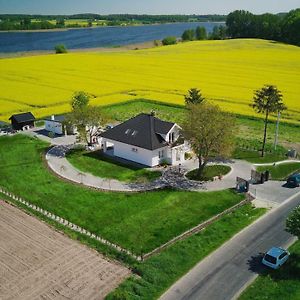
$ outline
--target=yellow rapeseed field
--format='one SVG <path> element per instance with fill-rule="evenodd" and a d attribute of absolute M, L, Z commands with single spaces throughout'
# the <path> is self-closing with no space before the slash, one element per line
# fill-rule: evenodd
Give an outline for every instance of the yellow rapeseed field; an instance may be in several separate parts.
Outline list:
<path fill-rule="evenodd" d="M 283 92 L 285 101 L 289 109 L 284 115 L 284 119 L 294 122 L 300 121 L 300 48 L 268 41 L 246 39 L 244 40 L 207 41 L 183 43 L 179 45 L 140 50 L 101 52 L 92 52 L 72 53 L 61 55 L 43 55 L 0 59 L 0 119 L 6 121 L 11 114 L 24 111 L 32 111 L 37 117 L 66 112 L 70 109 L 69 102 L 72 95 L 75 91 L 82 90 L 92 94 L 92 103 L 96 105 L 103 105 L 141 98 L 180 104 L 184 104 L 183 96 L 189 88 L 194 87 L 200 88 L 205 96 L 226 110 L 241 114 L 250 115 L 254 114 L 249 105 L 253 96 L 253 91 L 265 84 L 274 84 Z"/>

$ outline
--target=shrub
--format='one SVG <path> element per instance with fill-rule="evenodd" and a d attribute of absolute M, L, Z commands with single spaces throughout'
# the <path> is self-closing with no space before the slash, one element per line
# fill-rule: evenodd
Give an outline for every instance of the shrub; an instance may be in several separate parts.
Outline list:
<path fill-rule="evenodd" d="M 192 159 L 193 156 L 191 152 L 185 152 L 184 157 L 185 155 L 185 160 L 189 160 Z"/>
<path fill-rule="evenodd" d="M 59 44 L 55 46 L 55 50 L 56 54 L 58 54 L 67 53 L 68 52 L 66 47 L 64 46 L 66 45 L 60 44 Z"/>
<path fill-rule="evenodd" d="M 172 45 L 177 44 L 177 38 L 173 36 L 168 36 L 170 37 L 167 37 L 162 40 L 162 44 L 165 45 Z"/>

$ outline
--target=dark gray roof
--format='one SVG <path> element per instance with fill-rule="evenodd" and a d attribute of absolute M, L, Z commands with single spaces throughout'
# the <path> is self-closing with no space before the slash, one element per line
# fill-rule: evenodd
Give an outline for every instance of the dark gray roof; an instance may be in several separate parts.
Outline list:
<path fill-rule="evenodd" d="M 109 130 L 99 135 L 105 138 L 150 150 L 155 150 L 167 145 L 167 142 L 162 138 L 160 134 L 167 134 L 170 130 L 175 124 L 170 122 L 163 121 L 149 114 L 140 114 L 135 117 L 124 122 Z"/>
<path fill-rule="evenodd" d="M 65 116 L 63 115 L 56 115 L 58 116 L 54 116 L 54 120 L 53 121 L 52 117 L 48 117 L 44 120 L 48 121 L 52 121 L 59 122 L 61 123 L 65 121 Z"/>
<path fill-rule="evenodd" d="M 35 118 L 31 112 L 27 112 L 25 113 L 15 114 L 10 117 L 9 120 L 13 119 L 17 122 L 19 123 L 35 121 Z"/>

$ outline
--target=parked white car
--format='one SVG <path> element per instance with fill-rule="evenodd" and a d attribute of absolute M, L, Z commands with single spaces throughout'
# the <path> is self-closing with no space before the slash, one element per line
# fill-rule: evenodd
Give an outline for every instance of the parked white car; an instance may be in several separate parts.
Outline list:
<path fill-rule="evenodd" d="M 273 247 L 267 252 L 266 252 L 262 260 L 262 263 L 267 266 L 274 269 L 277 269 L 287 261 L 289 257 L 290 253 L 286 250 L 279 247 Z"/>

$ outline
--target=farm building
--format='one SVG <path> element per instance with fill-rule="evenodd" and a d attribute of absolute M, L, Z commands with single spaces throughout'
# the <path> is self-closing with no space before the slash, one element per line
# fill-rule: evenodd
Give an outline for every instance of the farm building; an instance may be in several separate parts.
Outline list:
<path fill-rule="evenodd" d="M 61 115 L 56 116 L 54 115 L 53 115 L 49 118 L 45 119 L 45 130 L 53 133 L 59 135 L 70 134 L 75 134 L 76 130 L 77 129 L 73 126 L 66 124 L 65 123 L 65 116 Z"/>
<path fill-rule="evenodd" d="M 49 118 L 45 119 L 45 130 L 46 130 L 55 134 L 61 135 L 64 134 L 64 127 L 63 122 L 65 121 L 65 117 L 63 116 L 55 116 L 53 115 Z"/>
<path fill-rule="evenodd" d="M 15 130 L 26 130 L 35 126 L 34 125 L 35 118 L 31 112 L 27 112 L 25 113 L 15 114 L 10 117 L 9 120 L 11 121 L 12 129 Z"/>
<path fill-rule="evenodd" d="M 135 117 L 120 124 L 113 128 L 106 131 L 100 135 L 102 148 L 105 153 L 151 167 L 156 166 L 164 162 L 174 165 L 182 163 L 184 160 L 184 155 L 186 148 L 184 141 L 180 138 L 180 127 L 175 123 L 168 122 L 158 119 L 152 114 L 140 114 Z"/>

